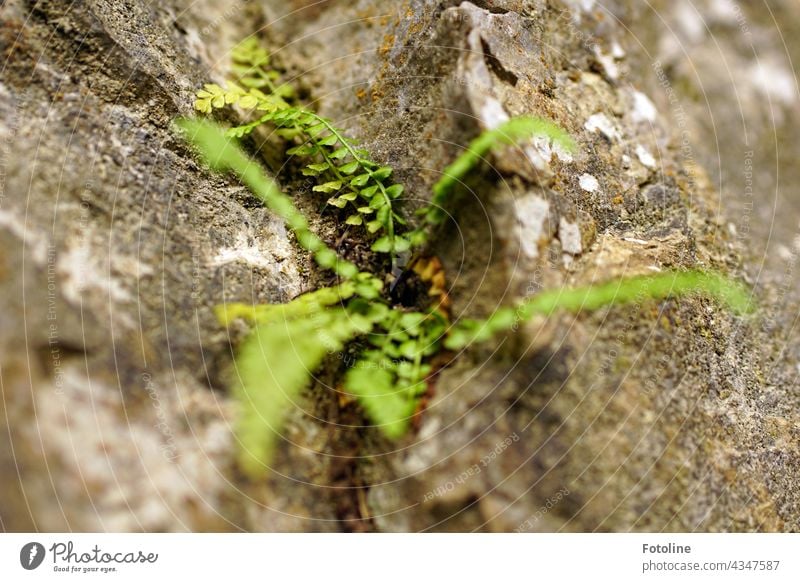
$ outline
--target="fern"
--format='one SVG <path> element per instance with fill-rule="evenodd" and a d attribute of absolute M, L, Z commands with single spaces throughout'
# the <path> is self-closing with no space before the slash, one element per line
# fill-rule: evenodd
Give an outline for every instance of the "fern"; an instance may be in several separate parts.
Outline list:
<path fill-rule="evenodd" d="M 346 374 L 344 383 L 347 391 L 357 397 L 373 422 L 390 438 L 398 438 L 405 433 L 415 410 L 418 400 L 427 390 L 426 379 L 433 370 L 427 359 L 440 351 L 448 322 L 441 314 L 435 311 L 425 313 L 390 310 L 377 322 L 383 333 L 371 334 L 368 340 L 370 347 L 363 351 L 360 358 Z"/>
<path fill-rule="evenodd" d="M 271 123 L 276 129 L 276 134 L 290 141 L 300 142 L 287 150 L 287 155 L 305 159 L 304 175 L 320 179 L 311 190 L 328 196 L 328 204 L 340 210 L 350 206 L 353 211 L 345 221 L 348 225 L 363 226 L 369 235 L 378 235 L 371 245 L 374 252 L 389 253 L 393 257 L 410 250 L 413 240 L 398 233 L 396 225 L 404 225 L 405 221 L 392 206 L 404 194 L 404 186 L 391 181 L 392 167 L 380 165 L 370 159 L 368 152 L 360 148 L 329 120 L 306 108 L 291 102 L 295 94 L 287 84 L 278 84 L 279 74 L 269 69 L 269 56 L 254 39 L 250 39 L 233 50 L 233 71 L 239 75 L 236 81 L 228 81 L 225 87 L 210 83 L 197 93 L 195 108 L 204 113 L 234 105 L 246 110 L 262 112 L 255 120 L 228 130 L 228 136 L 239 138 L 247 136 L 260 126 Z"/>
<path fill-rule="evenodd" d="M 735 312 L 741 314 L 748 313 L 753 307 L 748 292 L 740 285 L 717 273 L 694 270 L 682 272 L 672 272 L 614 280 L 601 284 L 569 289 L 558 289 L 539 293 L 528 302 L 518 307 L 500 308 L 486 320 L 464 319 L 454 326 L 445 342 L 447 349 L 461 349 L 474 342 L 486 341 L 498 333 L 513 329 L 517 323 L 529 320 L 538 315 L 548 317 L 558 310 L 576 313 L 596 310 L 606 306 L 620 305 L 644 299 L 656 300 L 699 293 L 715 299 Z"/>
<path fill-rule="evenodd" d="M 237 427 L 237 433 L 240 443 L 240 466 L 248 475 L 257 476 L 263 472 L 265 463 L 271 456 L 276 436 L 281 434 L 285 413 L 298 393 L 309 384 L 311 375 L 329 352 L 342 349 L 344 343 L 369 329 L 372 324 L 370 320 L 339 308 L 310 312 L 307 316 L 256 326 L 241 347 L 236 362 L 238 381 L 234 394 L 243 407 Z"/>
<path fill-rule="evenodd" d="M 208 165 L 219 172 L 232 172 L 293 230 L 300 245 L 313 253 L 319 265 L 332 270 L 345 280 L 336 287 L 324 288 L 301 296 L 286 305 L 258 305 L 228 304 L 217 307 L 216 316 L 226 326 L 236 319 L 246 319 L 257 326 L 241 347 L 236 361 L 239 372 L 237 399 L 244 403 L 244 411 L 237 432 L 242 446 L 241 465 L 250 474 L 256 474 L 268 458 L 284 412 L 294 394 L 308 384 L 310 376 L 326 354 L 341 350 L 347 340 L 366 333 L 369 347 L 363 350 L 358 363 L 345 376 L 345 388 L 360 400 L 371 420 L 378 425 L 387 437 L 396 438 L 404 433 L 430 370 L 424 359 L 438 352 L 447 326 L 447 320 L 438 312 L 423 313 L 407 312 L 388 304 L 381 296 L 383 283 L 370 273 L 360 272 L 354 264 L 340 258 L 309 230 L 307 222 L 288 197 L 281 193 L 275 182 L 264 174 L 219 127 L 208 121 L 180 119 L 175 123 L 184 138 L 191 142 Z"/>
<path fill-rule="evenodd" d="M 430 205 L 420 211 L 429 224 L 439 224 L 446 218 L 445 207 L 453 188 L 463 180 L 486 156 L 490 152 L 503 146 L 515 144 L 523 140 L 538 136 L 548 138 L 566 151 L 573 152 L 577 147 L 571 136 L 558 126 L 543 118 L 523 116 L 511 119 L 492 130 L 486 131 L 472 141 L 464 152 L 451 164 L 445 169 L 441 178 L 433 187 L 433 195 Z"/>
<path fill-rule="evenodd" d="M 421 229 L 399 234 L 394 225 L 406 226 L 392 205 L 403 195 L 403 186 L 391 183 L 392 169 L 376 163 L 328 120 L 297 104 L 295 94 L 269 66 L 269 55 L 251 39 L 233 51 L 233 79 L 223 86 L 210 84 L 197 93 L 195 108 L 204 113 L 230 106 L 257 113 L 257 119 L 226 131 L 211 122 L 192 119 L 177 119 L 177 128 L 213 170 L 233 173 L 293 231 L 300 246 L 310 252 L 320 267 L 332 270 L 339 278 L 338 285 L 309 292 L 281 305 L 225 304 L 215 309 L 219 321 L 226 326 L 241 318 L 254 327 L 240 347 L 236 359 L 238 377 L 234 392 L 242 407 L 236 433 L 241 444 L 239 464 L 253 478 L 262 473 L 282 429 L 285 412 L 327 355 L 347 348 L 358 354 L 355 362 L 343 375 L 343 389 L 357 398 L 370 421 L 389 439 L 405 435 L 433 370 L 430 360 L 443 349 L 458 350 L 514 328 L 517 323 L 563 310 L 578 313 L 647 298 L 656 300 L 699 292 L 712 297 L 741 314 L 751 308 L 745 289 L 718 274 L 694 271 L 629 278 L 581 288 L 542 292 L 520 306 L 501 308 L 485 320 L 464 319 L 451 325 L 445 311 L 448 301 L 443 274 L 434 261 L 410 263 L 422 280 L 431 283 L 430 297 L 438 303 L 425 310 L 413 311 L 394 305 L 386 298 L 382 280 L 340 257 L 310 230 L 308 221 L 273 179 L 243 153 L 236 141 L 268 122 L 284 140 L 293 142 L 287 154 L 305 159 L 303 174 L 319 179 L 313 190 L 330 196 L 329 203 L 338 208 L 356 208 L 345 222 L 376 236 L 371 248 L 394 257 L 425 241 L 427 235 Z M 535 136 L 545 136 L 566 150 L 574 150 L 575 144 L 565 132 L 546 120 L 528 117 L 514 119 L 477 137 L 434 186 L 431 204 L 422 211 L 427 225 L 440 224 L 454 188 L 490 151 Z"/>
<path fill-rule="evenodd" d="M 210 167 L 221 172 L 232 171 L 266 204 L 268 208 L 284 220 L 294 233 L 300 245 L 312 253 L 316 261 L 321 267 L 332 270 L 345 279 L 355 278 L 359 273 L 359 269 L 353 263 L 341 258 L 310 230 L 307 219 L 294 205 L 290 198 L 281 192 L 274 180 L 266 176 L 256 164 L 251 161 L 231 139 L 226 137 L 219 127 L 211 123 L 192 119 L 182 118 L 175 122 L 186 138 L 194 144 Z"/>

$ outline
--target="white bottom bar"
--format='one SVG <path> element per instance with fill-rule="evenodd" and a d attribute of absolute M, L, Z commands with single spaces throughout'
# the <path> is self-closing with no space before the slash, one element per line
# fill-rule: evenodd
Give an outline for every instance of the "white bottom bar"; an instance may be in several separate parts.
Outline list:
<path fill-rule="evenodd" d="M 459 582 L 497 580 L 675 580 L 800 581 L 800 536 L 789 534 L 674 534 L 353 534 L 0 534 L 0 580 L 53 580 L 82 579 L 138 581 L 155 576 L 157 580 L 179 580 L 188 575 L 233 582 L 251 580 L 322 580 L 326 582 L 454 580 Z"/>

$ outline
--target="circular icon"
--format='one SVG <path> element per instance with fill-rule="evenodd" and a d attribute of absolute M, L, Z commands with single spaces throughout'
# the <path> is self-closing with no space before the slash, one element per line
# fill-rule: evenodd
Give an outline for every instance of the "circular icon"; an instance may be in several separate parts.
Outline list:
<path fill-rule="evenodd" d="M 20 552 L 20 562 L 23 568 L 27 570 L 33 570 L 40 566 L 45 557 L 45 549 L 43 545 L 37 542 L 30 542 L 23 546 Z"/>

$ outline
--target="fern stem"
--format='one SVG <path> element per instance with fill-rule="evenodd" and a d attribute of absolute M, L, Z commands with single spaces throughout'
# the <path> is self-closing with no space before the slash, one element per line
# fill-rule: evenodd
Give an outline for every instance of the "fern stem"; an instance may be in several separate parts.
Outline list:
<path fill-rule="evenodd" d="M 268 177 L 256 163 L 243 153 L 241 149 L 230 139 L 226 137 L 222 129 L 214 123 L 198 119 L 181 118 L 175 122 L 188 140 L 195 145 L 210 167 L 218 171 L 229 171 L 236 175 L 269 209 L 283 219 L 295 234 L 299 244 L 314 255 L 321 267 L 333 270 L 336 274 L 345 279 L 353 278 L 360 272 L 355 264 L 341 258 L 310 230 L 308 222 L 304 216 L 294 205 L 291 198 L 282 193 L 274 179 Z"/>
<path fill-rule="evenodd" d="M 547 317 L 560 310 L 576 313 L 596 310 L 605 306 L 626 304 L 638 301 L 664 299 L 670 297 L 678 297 L 699 292 L 717 300 L 739 314 L 750 312 L 753 307 L 749 293 L 738 283 L 718 273 L 693 270 L 684 272 L 673 272 L 614 280 L 607 283 L 563 290 L 558 289 L 540 293 L 521 306 L 500 308 L 484 321 L 465 319 L 453 326 L 444 345 L 450 349 L 460 349 L 473 342 L 486 340 L 498 333 L 513 329 L 522 321 L 527 321 L 538 315 Z"/>
<path fill-rule="evenodd" d="M 523 116 L 511 119 L 493 129 L 484 132 L 472 141 L 466 149 L 444 171 L 442 176 L 433 188 L 433 194 L 430 205 L 426 212 L 428 222 L 432 224 L 440 224 L 446 216 L 442 208 L 446 203 L 450 193 L 457 183 L 461 182 L 477 164 L 485 158 L 491 150 L 500 145 L 512 145 L 524 139 L 539 136 L 547 137 L 568 151 L 575 151 L 576 145 L 570 135 L 552 122 L 536 117 L 527 117 Z"/>

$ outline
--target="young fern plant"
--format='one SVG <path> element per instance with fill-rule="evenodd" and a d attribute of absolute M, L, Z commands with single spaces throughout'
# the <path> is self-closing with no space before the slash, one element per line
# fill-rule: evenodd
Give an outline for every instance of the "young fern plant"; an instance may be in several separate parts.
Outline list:
<path fill-rule="evenodd" d="M 322 289 L 303 295 L 285 305 L 260 305 L 226 304 L 217 308 L 217 317 L 226 326 L 236 319 L 246 319 L 255 326 L 240 348 L 237 363 L 238 380 L 234 392 L 244 408 L 237 432 L 241 445 L 240 465 L 250 476 L 262 473 L 281 428 L 285 412 L 298 392 L 307 385 L 325 355 L 341 350 L 348 341 L 363 335 L 368 345 L 344 378 L 344 389 L 359 399 L 370 418 L 389 438 L 405 434 L 432 367 L 424 360 L 439 351 L 447 324 L 446 318 L 435 309 L 424 312 L 410 312 L 389 304 L 382 296 L 383 282 L 370 273 L 362 272 L 352 263 L 341 258 L 310 230 L 306 219 L 277 185 L 217 125 L 201 120 L 181 119 L 175 122 L 185 138 L 194 144 L 208 166 L 217 171 L 233 173 L 271 210 L 283 219 L 295 234 L 299 244 L 312 253 L 320 267 L 334 271 L 342 281 L 338 286 Z"/>
<path fill-rule="evenodd" d="M 643 297 L 658 299 L 699 292 L 714 297 L 738 312 L 746 311 L 750 305 L 744 289 L 719 275 L 700 272 L 668 273 L 609 282 L 602 285 L 541 293 L 522 306 L 501 308 L 484 321 L 465 319 L 451 326 L 446 318 L 435 306 L 424 312 L 409 311 L 390 304 L 382 295 L 383 283 L 372 274 L 360 271 L 354 264 L 340 258 L 309 230 L 307 221 L 271 178 L 216 126 L 208 122 L 185 119 L 176 122 L 186 139 L 192 142 L 210 167 L 221 172 L 232 172 L 294 231 L 300 244 L 312 253 L 321 267 L 335 271 L 343 281 L 339 285 L 307 293 L 284 305 L 225 304 L 217 307 L 217 317 L 224 326 L 239 318 L 254 325 L 236 357 L 237 380 L 233 391 L 243 410 L 236 431 L 240 444 L 239 465 L 253 479 L 264 473 L 282 428 L 285 414 L 301 390 L 309 384 L 313 373 L 327 355 L 343 350 L 347 343 L 362 337 L 366 344 L 356 362 L 344 375 L 344 390 L 357 398 L 372 422 L 389 438 L 398 438 L 407 431 L 431 370 L 430 358 L 444 348 L 457 350 L 513 328 L 518 321 L 563 310 L 578 312 L 626 302 Z"/>
<path fill-rule="evenodd" d="M 241 318 L 253 326 L 237 352 L 234 394 L 242 409 L 235 431 L 240 443 L 239 466 L 253 479 L 264 473 L 283 427 L 286 413 L 326 357 L 350 346 L 358 351 L 357 359 L 342 376 L 343 390 L 357 399 L 371 422 L 389 439 L 405 435 L 433 371 L 431 358 L 444 349 L 459 350 L 515 328 L 519 322 L 565 310 L 576 313 L 645 298 L 660 299 L 700 292 L 741 313 L 750 307 L 745 289 L 717 274 L 694 271 L 630 278 L 580 288 L 542 292 L 520 306 L 501 308 L 485 320 L 462 319 L 451 325 L 442 299 L 417 312 L 394 304 L 386 296 L 382 279 L 342 258 L 310 230 L 308 221 L 278 186 L 235 142 L 260 125 L 269 123 L 287 140 L 302 140 L 286 153 L 306 158 L 305 174 L 321 178 L 315 190 L 334 195 L 335 205 L 356 205 L 356 213 L 346 221 L 380 235 L 372 248 L 395 256 L 427 238 L 423 229 L 400 235 L 394 231 L 394 224 L 406 224 L 392 207 L 403 187 L 390 183 L 391 169 L 377 165 L 328 121 L 293 103 L 294 94 L 268 66 L 269 56 L 251 40 L 234 51 L 235 80 L 224 86 L 206 85 L 194 106 L 203 113 L 233 105 L 265 113 L 251 123 L 225 131 L 214 123 L 195 119 L 178 119 L 177 125 L 184 138 L 194 145 L 210 169 L 232 173 L 293 231 L 300 246 L 310 252 L 320 268 L 332 270 L 340 279 L 336 286 L 319 289 L 279 305 L 224 304 L 215 308 L 219 321 L 226 326 Z M 431 204 L 423 212 L 427 229 L 441 223 L 455 187 L 490 152 L 538 135 L 545 136 L 565 149 L 574 150 L 574 141 L 555 124 L 536 118 L 517 118 L 477 137 L 436 183 Z"/>
<path fill-rule="evenodd" d="M 197 93 L 195 108 L 200 112 L 209 113 L 216 109 L 237 106 L 257 117 L 247 123 L 227 130 L 228 136 L 242 138 L 263 125 L 272 125 L 277 136 L 295 144 L 286 151 L 287 155 L 303 159 L 305 164 L 302 174 L 319 179 L 312 191 L 328 195 L 328 204 L 339 209 L 351 208 L 353 212 L 346 220 L 345 224 L 364 227 L 368 234 L 376 237 L 371 246 L 374 252 L 390 254 L 392 258 L 409 250 L 413 244 L 422 242 L 418 237 L 414 240 L 398 232 L 398 226 L 405 226 L 406 222 L 393 206 L 404 193 L 404 186 L 391 181 L 393 169 L 374 162 L 367 151 L 359 147 L 328 119 L 295 102 L 294 92 L 289 85 L 279 83 L 280 75 L 269 67 L 269 55 L 254 39 L 250 39 L 233 50 L 233 70 L 239 76 L 234 80 L 228 81 L 225 87 L 210 83 Z"/>

